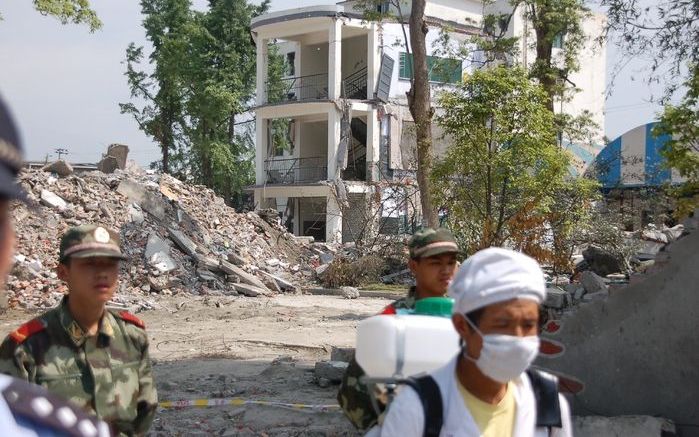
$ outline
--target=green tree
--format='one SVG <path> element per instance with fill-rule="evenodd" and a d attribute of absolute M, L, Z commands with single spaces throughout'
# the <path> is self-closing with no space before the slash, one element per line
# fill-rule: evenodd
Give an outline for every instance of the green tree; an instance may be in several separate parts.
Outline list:
<path fill-rule="evenodd" d="M 669 167 L 676 169 L 685 180 L 680 186 L 672 188 L 670 192 L 678 201 L 675 215 L 679 218 L 685 216 L 694 210 L 699 203 L 699 68 L 694 66 L 692 75 L 685 85 L 687 90 L 686 94 L 679 104 L 666 106 L 653 132 L 657 135 L 666 135 L 670 138 L 661 152 L 666 159 Z"/>
<path fill-rule="evenodd" d="M 121 112 L 132 116 L 138 124 L 140 129 L 154 140 L 161 148 L 161 160 L 157 165 L 163 172 L 178 175 L 186 174 L 185 164 L 186 146 L 184 135 L 185 122 L 184 117 L 183 60 L 187 58 L 187 32 L 193 19 L 189 0 L 142 0 L 141 5 L 144 18 L 143 23 L 147 38 L 154 47 L 148 58 L 148 63 L 152 65 L 152 73 L 147 73 L 137 68 L 144 60 L 143 48 L 131 43 L 126 50 L 126 70 L 125 75 L 131 91 L 131 98 L 144 105 L 140 108 L 133 102 L 120 104 Z"/>
<path fill-rule="evenodd" d="M 417 180 L 420 191 L 420 199 L 422 214 L 422 224 L 431 227 L 439 227 L 439 220 L 430 177 L 434 163 L 432 124 L 435 112 L 431 102 L 431 88 L 430 88 L 426 38 L 429 28 L 425 15 L 427 0 L 410 0 L 410 11 L 408 19 L 409 28 L 407 34 L 405 30 L 406 19 L 402 10 L 408 3 L 404 0 L 358 0 L 355 7 L 364 11 L 365 18 L 371 20 L 389 20 L 396 21 L 401 24 L 404 37 L 404 46 L 409 57 L 412 61 L 411 78 L 411 87 L 407 93 L 408 107 L 414 121 L 417 151 Z M 386 8 L 387 3 L 390 7 Z"/>
<path fill-rule="evenodd" d="M 532 253 L 532 247 L 543 247 L 547 231 L 547 216 L 556 200 L 554 193 L 564 184 L 570 157 L 556 145 L 556 132 L 551 111 L 547 109 L 547 94 L 540 85 L 532 83 L 526 71 L 520 67 L 509 68 L 500 66 L 476 72 L 454 92 L 444 92 L 439 102 L 445 113 L 437 118 L 453 143 L 444 159 L 437 163 L 433 176 L 436 197 L 448 212 L 448 223 L 469 253 L 485 247 L 502 245 L 508 243 L 541 259 L 540 253 Z"/>
<path fill-rule="evenodd" d="M 33 0 L 34 8 L 43 15 L 55 17 L 63 24 L 73 23 L 76 24 L 87 24 L 91 32 L 93 32 L 101 28 L 102 24 L 97 15 L 90 5 L 89 0 Z M 0 13 L 0 21 L 3 17 Z"/>

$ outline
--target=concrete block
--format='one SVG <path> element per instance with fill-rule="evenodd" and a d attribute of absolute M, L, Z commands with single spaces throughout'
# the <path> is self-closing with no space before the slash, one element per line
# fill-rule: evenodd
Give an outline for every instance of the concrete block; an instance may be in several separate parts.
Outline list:
<path fill-rule="evenodd" d="M 612 273 L 617 273 L 623 270 L 621 263 L 614 255 L 600 248 L 593 246 L 591 246 L 583 251 L 583 255 L 584 259 L 587 263 L 592 271 L 599 275 L 605 276 Z"/>
<path fill-rule="evenodd" d="M 638 437 L 663 437 L 675 435 L 675 426 L 670 420 L 648 416 L 625 416 L 613 417 L 591 416 L 577 416 L 573 418 L 573 434 L 577 437 L 625 437 L 629 436 Z"/>
<path fill-rule="evenodd" d="M 68 206 L 68 203 L 63 199 L 57 195 L 47 190 L 42 190 L 40 194 L 40 199 L 41 203 L 51 208 L 61 211 L 65 210 Z"/>
<path fill-rule="evenodd" d="M 358 289 L 354 287 L 344 286 L 339 288 L 342 295 L 345 299 L 356 299 L 360 297 L 360 293 Z"/>
<path fill-rule="evenodd" d="M 603 278 L 591 271 L 585 271 L 581 273 L 580 279 L 583 286 L 585 290 L 588 294 L 596 293 L 602 291 L 607 291 L 607 285 Z"/>
<path fill-rule="evenodd" d="M 70 164 L 63 160 L 58 160 L 54 162 L 47 165 L 43 167 L 43 171 L 57 174 L 60 177 L 67 177 L 73 173 L 73 169 Z"/>
<path fill-rule="evenodd" d="M 546 298 L 544 302 L 544 306 L 552 308 L 561 309 L 566 306 L 566 297 L 568 294 L 567 292 L 557 287 L 548 287 L 546 291 Z"/>
<path fill-rule="evenodd" d="M 326 379 L 333 383 L 340 383 L 348 366 L 348 362 L 336 361 L 324 361 L 320 362 L 317 362 L 315 366 L 315 375 L 317 379 L 325 378 Z"/>
<path fill-rule="evenodd" d="M 98 162 L 97 166 L 98 170 L 106 174 L 110 174 L 119 169 L 119 164 L 117 158 L 111 156 L 107 156 Z"/>
<path fill-rule="evenodd" d="M 354 358 L 356 349 L 354 348 L 345 348 L 333 346 L 332 345 L 330 358 L 332 362 L 333 361 L 347 362 L 348 363 Z"/>

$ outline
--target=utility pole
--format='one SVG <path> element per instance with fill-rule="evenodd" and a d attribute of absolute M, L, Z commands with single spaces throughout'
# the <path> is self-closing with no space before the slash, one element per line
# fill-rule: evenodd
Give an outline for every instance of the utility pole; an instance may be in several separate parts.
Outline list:
<path fill-rule="evenodd" d="M 55 151 L 54 152 L 58 154 L 58 160 L 61 160 L 63 154 L 67 155 L 69 152 L 67 149 L 63 148 L 57 148 L 53 150 Z"/>

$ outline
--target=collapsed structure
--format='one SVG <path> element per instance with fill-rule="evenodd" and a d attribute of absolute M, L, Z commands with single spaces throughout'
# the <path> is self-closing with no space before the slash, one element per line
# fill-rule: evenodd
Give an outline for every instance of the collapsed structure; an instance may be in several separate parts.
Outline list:
<path fill-rule="evenodd" d="M 406 39 L 407 27 L 394 20 L 368 21 L 355 1 L 326 6 L 317 6 L 267 13 L 252 20 L 251 29 L 257 45 L 256 180 L 253 190 L 256 208 L 276 208 L 290 232 L 329 242 L 357 241 L 368 233 L 411 233 L 411 224 L 421 223 L 415 174 L 416 166 L 416 144 L 413 121 L 407 106 L 406 92 L 411 88 L 412 52 Z M 441 90 L 450 89 L 478 64 L 448 57 L 439 43 L 445 28 L 450 38 L 448 46 L 453 49 L 473 35 L 480 34 L 485 15 L 512 11 L 511 2 L 429 0 L 426 7 L 428 64 L 433 97 Z M 580 53 L 581 70 L 570 79 L 580 91 L 569 102 L 556 104 L 556 110 L 576 116 L 587 110 L 599 127 L 598 138 L 604 130 L 604 90 L 606 63 L 604 46 L 595 51 L 593 41 L 604 26 L 605 16 L 591 14 L 583 23 L 589 41 Z M 517 10 L 506 30 L 506 37 L 519 37 L 520 56 L 512 62 L 528 66 L 535 60 L 534 33 L 523 11 Z M 279 83 L 268 76 L 271 44 L 286 62 L 286 75 Z M 593 145 L 578 145 L 573 152 L 577 157 L 576 172 L 581 173 L 600 148 Z M 448 145 L 439 127 L 433 126 L 434 155 L 442 156 Z M 409 17 L 411 5 L 405 4 L 401 11 L 387 1 L 377 12 Z M 562 34 L 553 56 L 561 56 Z"/>
<path fill-rule="evenodd" d="M 58 258 L 58 242 L 61 234 L 70 227 L 86 223 L 99 223 L 120 230 L 125 254 L 131 259 L 124 264 L 119 293 L 116 298 L 138 308 L 148 308 L 148 299 L 144 299 L 149 293 L 168 294 L 183 293 L 257 296 L 280 292 L 293 292 L 315 278 L 313 267 L 320 263 L 318 253 L 308 241 L 298 241 L 274 220 L 266 221 L 257 213 L 238 213 L 206 187 L 187 185 L 167 175 L 158 175 L 131 165 L 126 171 L 116 170 L 111 175 L 96 171 L 79 174 L 70 173 L 58 178 L 55 173 L 30 169 L 20 176 L 33 205 L 15 204 L 12 211 L 17 230 L 16 261 L 7 284 L 8 294 L 6 304 L 11 307 L 50 308 L 59 301 L 65 290 L 54 271 Z"/>

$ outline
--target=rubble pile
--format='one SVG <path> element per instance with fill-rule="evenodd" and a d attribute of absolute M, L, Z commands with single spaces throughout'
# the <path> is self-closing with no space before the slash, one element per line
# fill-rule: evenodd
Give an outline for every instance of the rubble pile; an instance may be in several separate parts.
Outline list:
<path fill-rule="evenodd" d="M 591 245 L 574 258 L 575 265 L 575 274 L 571 277 L 566 276 L 548 277 L 547 298 L 544 305 L 549 311 L 549 318 L 559 318 L 562 313 L 572 311 L 577 306 L 583 303 L 606 299 L 612 293 L 628 284 L 643 281 L 647 276 L 661 269 L 667 263 L 669 246 L 688 232 L 696 229 L 696 218 L 687 220 L 688 228 L 682 224 L 669 228 L 658 229 L 653 225 L 634 233 L 628 232 L 626 238 L 630 246 L 637 248 L 636 253 L 625 262 L 601 248 Z"/>
<path fill-rule="evenodd" d="M 124 251 L 130 260 L 124 263 L 117 303 L 134 304 L 147 308 L 153 305 L 143 295 L 167 295 L 181 293 L 257 296 L 296 291 L 315 279 L 313 267 L 320 264 L 318 251 L 306 240 L 296 238 L 268 216 L 266 220 L 256 213 L 238 213 L 206 187 L 187 185 L 172 177 L 131 166 L 123 171 L 118 169 L 110 175 L 97 171 L 80 174 L 70 173 L 63 177 L 49 171 L 29 170 L 22 175 L 21 182 L 28 191 L 32 206 L 15 205 L 12 213 L 16 224 L 17 243 L 15 261 L 8 283 L 8 303 L 10 307 L 47 308 L 55 306 L 67 289 L 56 276 L 59 238 L 69 227 L 87 223 L 97 223 L 119 230 Z"/>

